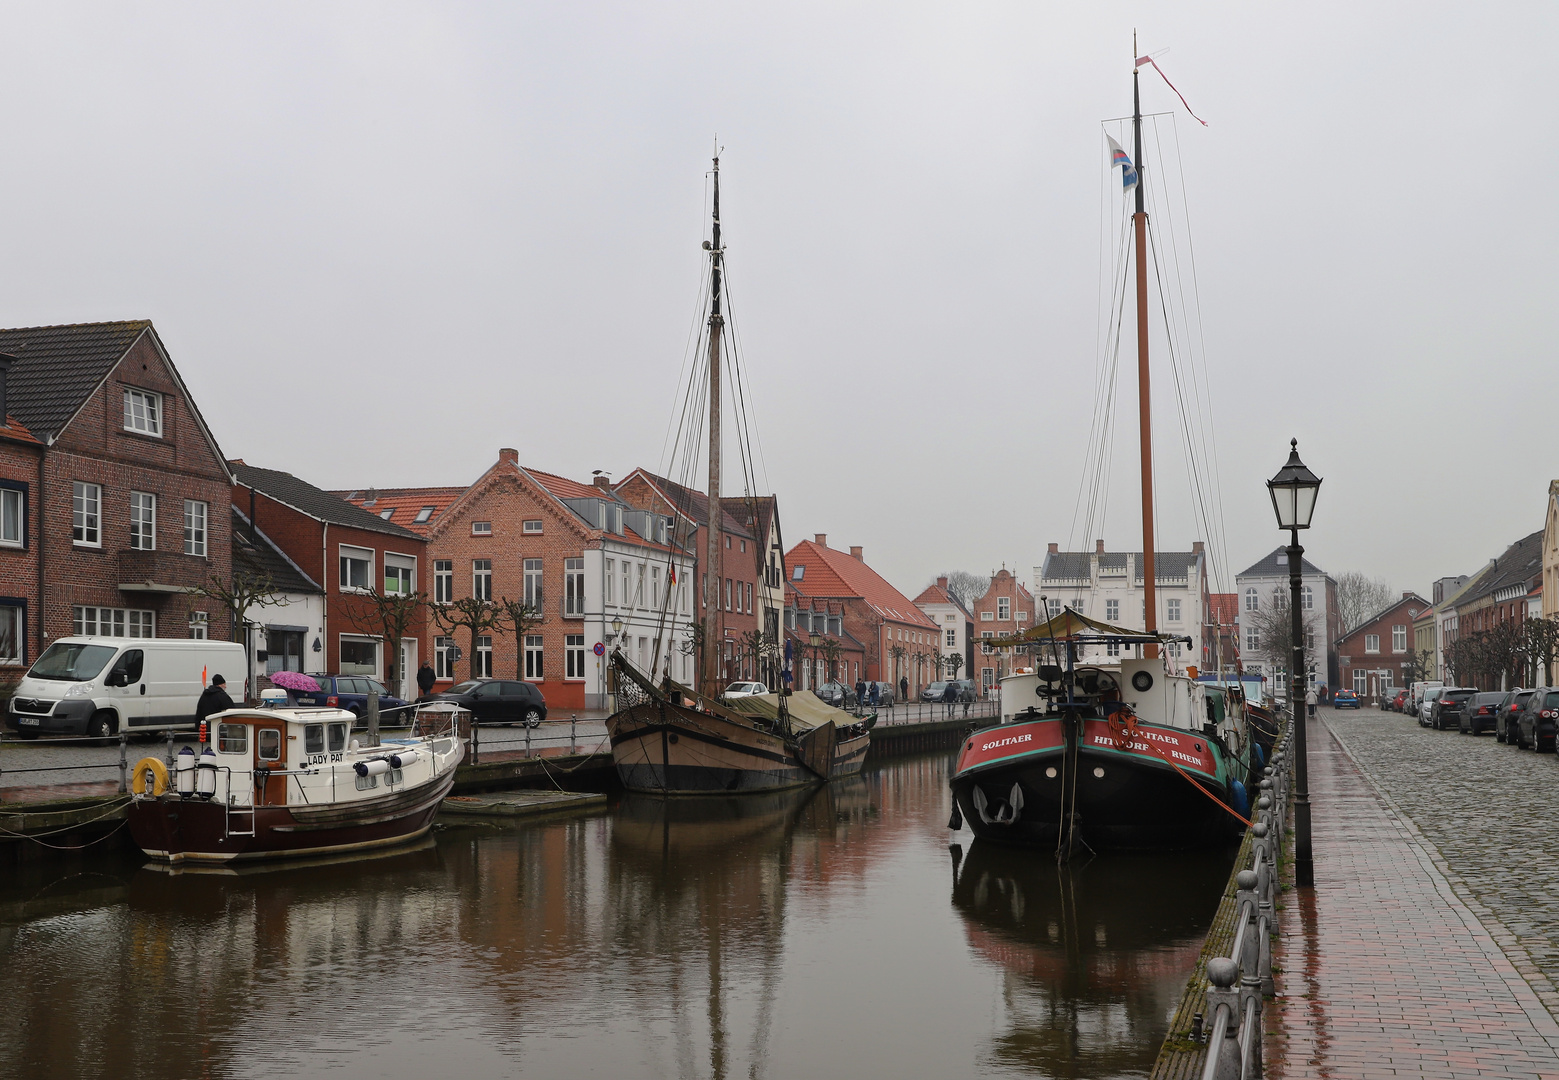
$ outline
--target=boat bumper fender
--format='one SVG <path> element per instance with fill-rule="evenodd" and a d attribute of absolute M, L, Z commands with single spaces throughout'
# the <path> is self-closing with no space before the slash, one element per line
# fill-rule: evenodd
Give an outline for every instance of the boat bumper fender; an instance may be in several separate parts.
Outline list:
<path fill-rule="evenodd" d="M 176 781 L 176 790 L 181 797 L 188 797 L 194 794 L 196 758 L 191 746 L 185 745 L 175 759 Z"/>
<path fill-rule="evenodd" d="M 1231 783 L 1231 799 L 1234 810 L 1242 816 L 1249 816 L 1249 801 L 1247 791 L 1243 783 L 1236 779 Z"/>

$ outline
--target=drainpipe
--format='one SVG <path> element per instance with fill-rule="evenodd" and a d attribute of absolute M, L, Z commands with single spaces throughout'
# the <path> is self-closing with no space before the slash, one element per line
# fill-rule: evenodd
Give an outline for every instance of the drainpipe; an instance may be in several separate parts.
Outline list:
<path fill-rule="evenodd" d="M 38 563 L 38 577 L 37 588 L 38 606 L 34 616 L 36 624 L 37 650 L 34 660 L 44 651 L 47 636 L 45 617 L 46 608 L 44 592 L 46 579 L 46 524 L 47 504 L 45 487 L 46 475 L 46 448 L 52 440 L 52 434 L 45 434 L 38 448 L 38 496 L 36 510 L 38 526 L 36 532 Z"/>
<path fill-rule="evenodd" d="M 322 632 L 322 664 L 328 672 L 328 653 L 329 649 L 328 628 L 329 591 L 328 586 L 328 522 L 322 522 L 322 550 L 321 583 L 325 593 L 321 616 Z"/>

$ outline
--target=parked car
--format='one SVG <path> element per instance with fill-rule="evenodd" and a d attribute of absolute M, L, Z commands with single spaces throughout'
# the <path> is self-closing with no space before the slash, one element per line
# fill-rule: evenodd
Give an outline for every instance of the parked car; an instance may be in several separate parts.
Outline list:
<path fill-rule="evenodd" d="M 980 697 L 980 691 L 974 680 L 962 679 L 955 682 L 958 689 L 958 702 L 971 702 L 978 701 Z"/>
<path fill-rule="evenodd" d="M 1429 725 L 1436 730 L 1448 730 L 1453 727 L 1460 728 L 1462 715 L 1465 711 L 1465 704 L 1479 692 L 1475 687 L 1452 687 L 1443 689 L 1431 704 Z"/>
<path fill-rule="evenodd" d="M 765 684 L 758 682 L 732 682 L 721 695 L 726 698 L 737 698 L 767 694 L 769 691 Z"/>
<path fill-rule="evenodd" d="M 896 697 L 895 688 L 891 683 L 879 681 L 869 681 L 864 684 L 868 703 L 872 700 L 872 689 L 876 687 L 876 704 L 881 707 L 890 707 L 896 703 Z"/>
<path fill-rule="evenodd" d="M 1444 686 L 1443 681 L 1421 680 L 1412 686 L 1408 703 L 1408 707 L 1415 716 L 1419 716 L 1422 723 L 1423 711 L 1422 707 L 1426 696 L 1430 690 Z"/>
<path fill-rule="evenodd" d="M 434 701 L 451 701 L 470 711 L 475 721 L 481 724 L 523 724 L 534 729 L 547 718 L 547 707 L 541 691 L 531 683 L 520 681 L 492 679 L 475 679 L 456 684 L 448 691 L 433 695 Z"/>
<path fill-rule="evenodd" d="M 1521 748 L 1532 748 L 1540 752 L 1551 752 L 1555 750 L 1556 732 L 1559 728 L 1559 688 L 1536 688 L 1521 712 L 1517 728 L 1517 745 Z"/>
<path fill-rule="evenodd" d="M 1430 710 L 1434 701 L 1445 689 L 1444 684 L 1434 684 L 1423 689 L 1418 698 L 1419 702 L 1416 712 L 1420 726 L 1428 726 L 1430 721 Z"/>
<path fill-rule="evenodd" d="M 1336 709 L 1352 708 L 1356 710 L 1360 708 L 1360 703 L 1357 695 L 1352 690 L 1340 689 L 1333 695 L 1332 707 Z"/>
<path fill-rule="evenodd" d="M 920 701 L 925 702 L 939 702 L 943 700 L 946 689 L 949 685 L 949 681 L 936 681 L 923 688 L 920 694 Z"/>
<path fill-rule="evenodd" d="M 1494 731 L 1501 705 L 1509 695 L 1508 691 L 1478 692 L 1466 701 L 1462 709 L 1459 729 L 1462 733 L 1479 734 L 1486 730 Z"/>
<path fill-rule="evenodd" d="M 840 709 L 850 709 L 855 707 L 857 703 L 857 696 L 854 689 L 846 686 L 841 681 L 832 680 L 823 684 L 815 689 L 816 696 L 827 704 Z"/>
<path fill-rule="evenodd" d="M 1404 712 L 1405 704 L 1409 695 L 1408 689 L 1403 689 L 1390 699 L 1387 705 L 1388 709 L 1400 713 Z"/>
<path fill-rule="evenodd" d="M 308 673 L 319 685 L 319 693 L 292 691 L 293 696 L 300 705 L 326 706 L 346 709 L 359 718 L 366 716 L 368 695 L 373 692 L 379 694 L 381 715 L 385 710 L 407 706 L 408 702 L 390 693 L 384 685 L 373 679 L 365 677 L 315 673 Z M 409 722 L 410 709 L 394 716 L 393 723 Z"/>
<path fill-rule="evenodd" d="M 1505 742 L 1512 746 L 1517 745 L 1517 726 L 1521 712 L 1535 691 L 1531 689 L 1522 689 L 1518 688 L 1508 692 L 1505 699 L 1502 703 L 1496 718 L 1495 732 L 1497 741 Z"/>

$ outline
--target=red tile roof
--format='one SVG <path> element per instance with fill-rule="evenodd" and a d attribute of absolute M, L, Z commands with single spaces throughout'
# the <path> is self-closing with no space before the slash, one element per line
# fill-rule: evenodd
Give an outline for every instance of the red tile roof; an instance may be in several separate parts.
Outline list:
<path fill-rule="evenodd" d="M 811 541 L 801 541 L 787 553 L 785 564 L 791 577 L 790 583 L 801 595 L 825 597 L 857 597 L 864 600 L 884 619 L 935 630 L 937 626 L 909 600 L 865 563 L 846 552 L 828 548 Z M 806 567 L 800 580 L 794 578 L 796 566 Z"/>
<path fill-rule="evenodd" d="M 25 426 L 13 416 L 6 415 L 4 426 L 0 426 L 0 436 L 16 441 L 36 444 L 40 443 Z"/>
<path fill-rule="evenodd" d="M 939 585 L 933 583 L 925 588 L 913 601 L 917 606 L 923 603 L 954 603 L 949 593 Z"/>
<path fill-rule="evenodd" d="M 1212 613 L 1216 622 L 1222 626 L 1231 626 L 1237 623 L 1239 594 L 1231 593 L 1212 593 L 1209 598 Z"/>
<path fill-rule="evenodd" d="M 582 484 L 573 480 L 528 467 L 523 467 L 525 472 L 531 476 L 550 493 L 559 499 L 582 498 L 611 498 L 610 493 L 601 490 L 592 485 Z"/>
<path fill-rule="evenodd" d="M 364 489 L 331 492 L 339 497 L 382 517 L 384 510 L 394 511 L 388 520 L 420 534 L 426 534 L 432 524 L 447 507 L 466 491 L 467 487 L 430 487 L 426 488 Z M 415 518 L 422 508 L 432 506 L 434 510 L 426 522 L 416 522 Z"/>

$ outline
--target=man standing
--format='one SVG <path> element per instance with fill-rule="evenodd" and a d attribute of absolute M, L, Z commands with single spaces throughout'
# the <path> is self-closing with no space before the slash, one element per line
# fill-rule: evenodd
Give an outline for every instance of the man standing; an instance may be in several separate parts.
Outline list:
<path fill-rule="evenodd" d="M 1312 685 L 1307 692 L 1305 700 L 1309 717 L 1313 719 L 1316 714 L 1316 708 L 1318 700 L 1317 690 Z"/>
<path fill-rule="evenodd" d="M 204 724 L 210 715 L 234 708 L 235 704 L 225 690 L 225 680 L 222 675 L 217 674 L 212 677 L 210 686 L 204 689 L 198 701 L 195 719 L 198 724 Z"/>
<path fill-rule="evenodd" d="M 419 701 L 428 701 L 436 679 L 435 671 L 425 659 L 419 668 L 416 678 L 416 684 L 419 690 Z"/>
<path fill-rule="evenodd" d="M 899 701 L 907 701 L 908 697 L 908 692 L 909 686 L 907 676 L 901 676 L 899 683 Z"/>

